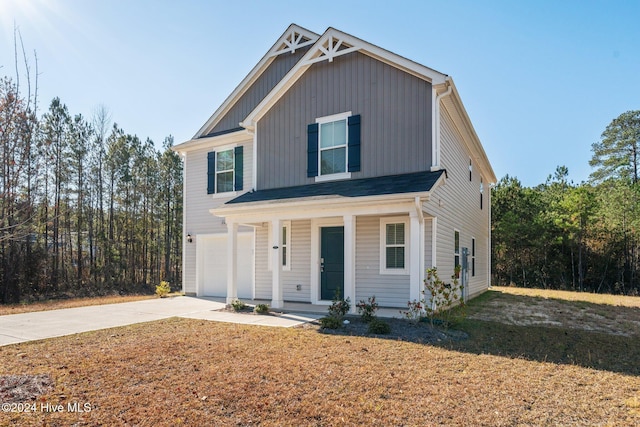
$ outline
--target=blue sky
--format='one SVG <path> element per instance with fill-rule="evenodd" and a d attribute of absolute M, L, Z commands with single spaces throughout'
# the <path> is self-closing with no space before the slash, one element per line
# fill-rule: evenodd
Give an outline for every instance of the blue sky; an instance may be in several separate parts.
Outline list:
<path fill-rule="evenodd" d="M 543 183 L 558 165 L 566 165 L 574 183 L 588 179 L 591 147 L 611 120 L 627 110 L 640 110 L 640 1 L 537 0 L 525 1 L 345 1 L 338 3 L 289 1 L 99 0 L 0 0 L 0 75 L 15 77 L 13 42 L 14 21 L 19 28 L 33 69 L 33 50 L 38 56 L 40 111 L 46 110 L 52 98 L 58 95 L 72 113 L 89 117 L 99 104 L 107 106 L 114 121 L 128 133 L 151 138 L 159 147 L 166 135 L 173 134 L 177 143 L 190 139 L 292 22 L 319 33 L 331 26 L 452 76 L 498 178 L 507 174 L 518 177 L 527 187 Z"/>

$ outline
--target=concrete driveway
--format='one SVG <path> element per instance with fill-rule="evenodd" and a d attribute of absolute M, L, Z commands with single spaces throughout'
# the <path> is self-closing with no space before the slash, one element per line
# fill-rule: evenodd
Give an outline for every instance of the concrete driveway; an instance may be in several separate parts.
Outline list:
<path fill-rule="evenodd" d="M 260 315 L 238 314 L 218 310 L 224 308 L 225 304 L 211 299 L 182 296 L 173 298 L 153 299 L 123 303 L 82 307 L 0 316 L 0 346 L 79 333 L 89 331 L 122 326 L 174 317 L 178 317 L 237 323 L 270 326 L 290 327 L 316 319 L 321 316 L 307 313 L 302 314 Z"/>

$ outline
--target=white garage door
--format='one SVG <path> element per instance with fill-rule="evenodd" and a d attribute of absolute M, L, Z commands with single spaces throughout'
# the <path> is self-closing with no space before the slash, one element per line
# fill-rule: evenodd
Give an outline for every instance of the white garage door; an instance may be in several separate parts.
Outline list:
<path fill-rule="evenodd" d="M 200 240 L 203 255 L 199 258 L 202 263 L 201 274 L 202 274 L 203 294 L 205 296 L 226 297 L 227 285 L 226 277 L 227 267 L 227 235 L 208 237 Z M 238 274 L 238 298 L 252 299 L 253 269 L 253 234 L 238 234 Z"/>

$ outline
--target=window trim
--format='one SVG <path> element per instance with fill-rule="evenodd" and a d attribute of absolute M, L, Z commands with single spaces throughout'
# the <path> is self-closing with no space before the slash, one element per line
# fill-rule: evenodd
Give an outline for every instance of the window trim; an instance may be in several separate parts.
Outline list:
<path fill-rule="evenodd" d="M 394 217 L 384 217 L 380 218 L 380 240 L 379 275 L 408 275 L 410 271 L 410 267 L 409 263 L 410 259 L 410 248 L 409 217 L 405 216 Z M 386 268 L 386 250 L 387 246 L 386 241 L 386 226 L 389 224 L 398 224 L 403 222 L 404 226 L 404 236 L 405 240 L 404 245 L 404 268 L 400 269 Z"/>
<path fill-rule="evenodd" d="M 351 172 L 348 171 L 349 167 L 349 117 L 353 115 L 351 111 L 345 112 L 317 118 L 315 119 L 315 123 L 318 124 L 318 156 L 317 161 L 318 163 L 317 176 L 315 176 L 315 182 L 321 182 L 335 180 L 347 179 L 351 178 Z M 339 121 L 345 121 L 345 141 L 344 146 L 340 146 L 322 149 L 321 145 L 322 135 L 321 129 L 323 124 L 325 124 Z M 345 157 L 344 172 L 340 172 L 329 174 L 322 174 L 321 159 L 322 161 L 322 152 L 325 151 L 343 147 L 345 151 Z"/>
<path fill-rule="evenodd" d="M 216 150 L 215 171 L 215 194 L 223 194 L 230 193 L 234 191 L 235 174 L 235 155 L 234 148 L 236 147 L 232 147 L 228 149 Z M 232 186 L 231 185 L 232 190 L 228 191 L 218 191 L 218 174 L 224 174 L 228 173 L 231 172 L 232 176 L 231 182 Z M 222 170 L 218 171 L 218 162 L 220 158 L 220 154 L 229 151 L 230 151 L 232 156 L 231 161 L 232 165 L 233 165 L 231 169 Z"/>
<path fill-rule="evenodd" d="M 281 247 L 283 248 L 283 260 L 282 271 L 291 271 L 291 221 L 283 221 L 282 226 L 282 232 L 286 231 L 286 238 L 282 240 Z M 286 247 L 286 252 L 284 249 Z"/>

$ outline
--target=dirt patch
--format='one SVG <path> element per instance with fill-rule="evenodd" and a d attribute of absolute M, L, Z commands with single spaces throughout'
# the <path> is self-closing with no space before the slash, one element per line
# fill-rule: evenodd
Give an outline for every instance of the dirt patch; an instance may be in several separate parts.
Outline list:
<path fill-rule="evenodd" d="M 470 312 L 469 319 L 497 322 L 519 326 L 547 326 L 596 332 L 629 337 L 640 335 L 640 308 L 631 306 L 617 306 L 608 304 L 576 300 L 570 301 L 546 297 L 542 295 L 525 295 L 520 292 L 510 292 L 508 287 L 491 291 L 487 301 L 483 302 L 482 309 Z"/>
<path fill-rule="evenodd" d="M 49 374 L 43 374 L 39 375 L 6 375 L 0 376 L 0 402 L 5 403 L 25 403 L 33 400 L 42 395 L 50 392 L 53 388 L 53 381 Z"/>

